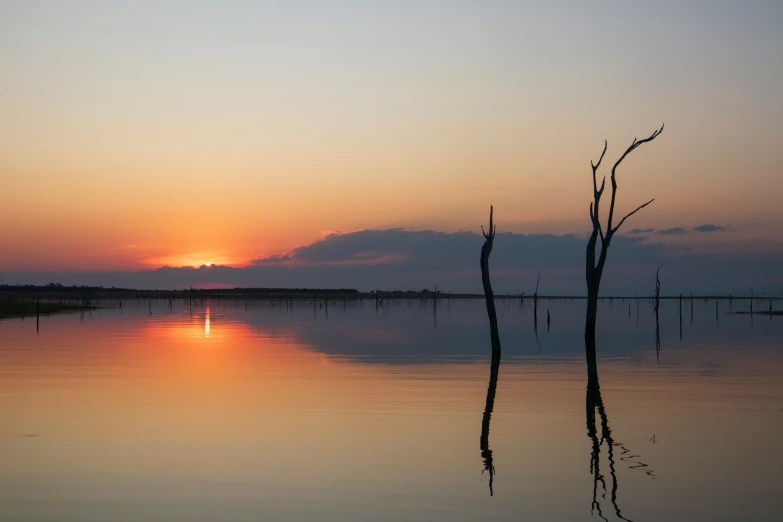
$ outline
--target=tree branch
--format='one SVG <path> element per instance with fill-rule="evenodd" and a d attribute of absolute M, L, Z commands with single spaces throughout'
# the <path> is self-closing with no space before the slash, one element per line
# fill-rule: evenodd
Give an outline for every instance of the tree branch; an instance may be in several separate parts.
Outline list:
<path fill-rule="evenodd" d="M 654 140 L 657 136 L 661 134 L 664 128 L 664 124 L 662 124 L 661 128 L 656 130 L 648 137 L 641 140 L 634 139 L 632 143 L 621 157 L 617 160 L 612 169 L 612 177 L 614 177 L 616 169 L 625 158 L 631 152 L 643 144 Z"/>
<path fill-rule="evenodd" d="M 605 144 L 602 152 L 598 161 L 595 165 L 593 163 L 591 159 L 591 167 L 593 172 L 593 176 L 594 192 L 598 192 L 597 187 L 596 177 L 596 173 L 602 161 L 607 150 L 608 145 L 608 141 L 605 140 Z M 602 191 L 603 189 L 603 183 L 602 185 Z"/>
<path fill-rule="evenodd" d="M 641 205 L 631 212 L 624 217 L 622 219 L 617 226 L 613 229 L 612 230 L 612 234 L 614 234 L 620 227 L 625 221 L 626 219 L 630 217 L 637 212 L 647 206 L 655 200 L 653 199 L 652 199 L 647 202 Z"/>
<path fill-rule="evenodd" d="M 590 217 L 594 227 L 594 231 L 596 228 L 601 238 L 602 244 L 605 240 L 605 238 L 602 229 L 601 223 L 597 216 L 593 212 L 593 203 L 590 203 Z"/>
<path fill-rule="evenodd" d="M 489 223 L 488 232 L 485 232 L 482 224 L 481 227 L 482 233 L 485 239 L 489 241 L 493 239 L 495 235 L 496 227 L 493 223 L 493 206 L 490 206 L 490 216 Z"/>
<path fill-rule="evenodd" d="M 656 130 L 648 137 L 641 140 L 634 139 L 632 143 L 615 163 L 611 172 L 612 196 L 610 204 L 609 214 L 607 226 L 608 230 L 613 230 L 612 226 L 616 195 L 617 184 L 616 181 L 616 170 L 628 154 L 643 144 L 653 140 L 664 130 L 664 125 L 662 124 L 661 128 Z M 616 230 L 619 226 L 619 225 L 613 229 Z"/>

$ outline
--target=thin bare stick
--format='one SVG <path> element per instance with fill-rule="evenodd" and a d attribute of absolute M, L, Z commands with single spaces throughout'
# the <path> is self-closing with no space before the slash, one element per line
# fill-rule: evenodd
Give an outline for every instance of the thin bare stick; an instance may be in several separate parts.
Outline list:
<path fill-rule="evenodd" d="M 654 201 L 654 198 L 641 205 L 621 219 L 621 220 L 618 224 L 613 230 L 612 232 L 615 233 L 621 226 L 625 221 L 625 220 L 633 215 L 640 210 L 644 208 Z"/>
<path fill-rule="evenodd" d="M 616 181 L 616 170 L 628 154 L 643 144 L 651 141 L 661 134 L 665 126 L 662 124 L 661 128 L 656 130 L 648 137 L 641 140 L 634 139 L 631 145 L 626 150 L 621 157 L 617 160 L 612 168 L 611 174 L 612 194 L 609 213 L 608 224 L 608 229 L 612 229 L 613 216 L 615 204 L 617 184 Z"/>
<path fill-rule="evenodd" d="M 593 173 L 593 178 L 594 192 L 598 192 L 596 178 L 596 173 L 603 159 L 608 147 L 608 142 L 609 141 L 605 140 L 605 144 L 603 150 L 597 163 L 594 165 L 591 159 L 591 166 Z M 603 190 L 603 181 L 602 186 L 601 190 Z M 604 179 L 605 182 L 605 176 Z"/>

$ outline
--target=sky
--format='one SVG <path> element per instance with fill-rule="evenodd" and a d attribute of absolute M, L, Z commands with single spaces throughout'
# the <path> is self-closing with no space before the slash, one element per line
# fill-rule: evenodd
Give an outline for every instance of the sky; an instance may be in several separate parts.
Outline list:
<path fill-rule="evenodd" d="M 494 204 L 499 231 L 524 237 L 548 234 L 569 245 L 570 234 L 582 240 L 590 227 L 591 167 L 608 139 L 607 166 L 637 137 L 641 139 L 666 122 L 662 136 L 629 155 L 618 172 L 618 213 L 624 214 L 652 197 L 656 201 L 623 225 L 631 243 L 655 249 L 685 279 L 708 258 L 731 264 L 736 285 L 775 283 L 775 261 L 783 260 L 781 195 L 783 191 L 783 32 L 783 6 L 778 2 L 369 2 L 216 2 L 171 0 L 150 3 L 0 1 L 0 186 L 0 283 L 25 283 L 50 278 L 88 283 L 151 277 L 163 266 L 229 265 L 243 269 L 249 286 L 275 286 L 276 274 L 260 276 L 257 270 L 332 237 L 370 230 L 446 233 L 477 232 Z M 352 286 L 420 284 L 455 267 L 434 265 L 442 273 L 412 281 L 403 266 L 418 255 L 393 242 L 381 250 L 357 252 L 352 244 L 327 266 L 374 263 L 392 270 L 381 280 L 357 280 Z M 312 282 L 323 287 L 334 274 L 325 272 Z M 519 267 L 528 266 L 529 252 L 519 252 Z M 225 281 L 184 280 L 176 286 Z M 618 253 L 616 270 L 630 269 Z M 573 254 L 574 271 L 584 263 Z M 523 283 L 509 280 L 508 291 Z"/>

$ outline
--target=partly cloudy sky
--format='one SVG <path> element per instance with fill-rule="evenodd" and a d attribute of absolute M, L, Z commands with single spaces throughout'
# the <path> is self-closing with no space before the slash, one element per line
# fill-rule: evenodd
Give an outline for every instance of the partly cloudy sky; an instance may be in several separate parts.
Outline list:
<path fill-rule="evenodd" d="M 655 202 L 628 220 L 611 252 L 602 291 L 631 293 L 651 290 L 655 267 L 663 261 L 664 291 L 742 291 L 778 287 L 783 223 L 783 102 L 783 2 L 494 2 L 456 1 L 250 2 L 246 1 L 0 2 L 0 115 L 0 283 L 50 282 L 165 288 L 205 284 L 253 286 L 348 286 L 362 289 L 434 287 L 456 291 L 478 291 L 479 227 L 493 204 L 500 227 L 492 262 L 497 291 L 530 292 L 541 269 L 543 292 L 582 294 L 584 246 L 592 188 L 591 165 L 609 143 L 598 176 L 608 175 L 627 147 L 665 125 L 662 135 L 629 155 L 617 171 L 619 216 L 655 197 Z"/>
<path fill-rule="evenodd" d="M 387 229 L 328 235 L 323 239 L 284 254 L 255 259 L 245 266 L 168 267 L 134 272 L 117 271 L 35 272 L 8 272 L 0 274 L 0 283 L 36 283 L 89 284 L 143 288 L 186 288 L 190 286 L 288 287 L 355 288 L 362 290 L 379 290 L 438 288 L 447 292 L 480 292 L 479 253 L 484 237 L 472 232 L 448 233 L 424 230 Z M 720 231 L 723 227 L 709 224 L 660 230 L 632 230 L 633 234 L 617 236 L 611 247 L 602 290 L 604 294 L 650 294 L 653 288 L 656 268 L 662 264 L 663 294 L 691 293 L 723 293 L 748 294 L 752 286 L 760 296 L 765 292 L 780 292 L 783 287 L 780 251 L 744 253 L 710 252 L 716 245 L 698 243 L 703 237 L 729 233 Z M 584 294 L 584 261 L 586 238 L 580 235 L 524 234 L 498 232 L 490 262 L 495 292 L 532 293 L 540 270 L 542 294 L 580 295 Z M 660 242 L 671 235 L 692 239 L 690 244 Z"/>

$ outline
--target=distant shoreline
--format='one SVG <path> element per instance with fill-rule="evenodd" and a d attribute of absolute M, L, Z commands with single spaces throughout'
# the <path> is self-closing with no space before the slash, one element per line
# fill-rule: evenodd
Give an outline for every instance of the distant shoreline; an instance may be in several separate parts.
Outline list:
<path fill-rule="evenodd" d="M 50 315 L 63 312 L 71 312 L 87 310 L 95 307 L 92 307 L 79 304 L 71 304 L 58 302 L 44 301 L 38 301 L 26 299 L 14 299 L 0 298 L 0 319 L 27 317 L 41 315 Z"/>
<path fill-rule="evenodd" d="M 263 300 L 292 300 L 321 301 L 366 300 L 382 302 L 388 300 L 428 300 L 483 299 L 485 294 L 467 293 L 451 293 L 427 289 L 419 290 L 382 290 L 363 292 L 353 289 L 303 288 L 241 288 L 158 290 L 52 285 L 41 286 L 29 285 L 0 285 L 0 302 L 23 301 L 35 306 L 35 300 L 40 298 L 42 307 L 52 305 L 62 306 L 61 310 L 87 308 L 92 301 L 145 299 L 184 300 L 192 299 Z M 660 295 L 661 300 L 753 300 L 757 302 L 781 301 L 783 297 L 750 295 Z M 532 301 L 536 299 L 543 300 L 585 300 L 585 295 L 547 295 L 496 293 L 493 298 L 500 300 Z M 654 295 L 638 296 L 616 295 L 599 297 L 603 301 L 620 300 L 648 300 L 655 299 Z"/>

